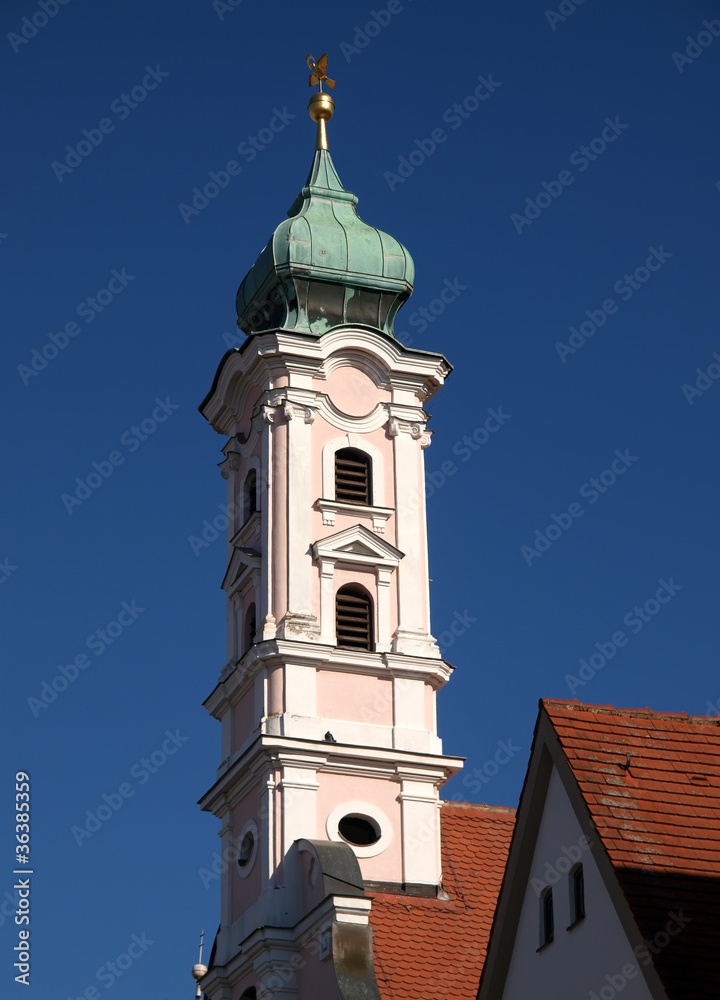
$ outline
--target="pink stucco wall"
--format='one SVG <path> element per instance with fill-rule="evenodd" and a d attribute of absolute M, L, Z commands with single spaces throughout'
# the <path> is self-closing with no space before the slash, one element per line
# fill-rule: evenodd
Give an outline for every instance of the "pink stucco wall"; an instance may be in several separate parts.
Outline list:
<path fill-rule="evenodd" d="M 232 921 L 238 919 L 247 908 L 257 899 L 261 889 L 261 867 L 258 854 L 248 875 L 243 878 L 238 873 L 237 861 L 234 857 L 231 864 Z M 246 822 L 250 819 L 254 820 L 259 830 L 261 829 L 260 810 L 261 801 L 259 796 L 260 784 L 256 784 L 232 811 L 233 821 L 233 836 L 236 842 Z"/>
<path fill-rule="evenodd" d="M 392 679 L 382 678 L 352 673 L 327 670 L 320 670 L 317 679 L 317 710 L 320 717 L 330 720 L 340 720 L 390 726 L 392 722 Z"/>
<path fill-rule="evenodd" d="M 364 416 L 371 412 L 380 401 L 390 401 L 391 395 L 389 390 L 378 388 L 368 375 L 354 366 L 345 365 L 333 369 L 325 380 L 314 379 L 314 388 L 327 394 L 335 405 L 345 413 L 354 416 Z"/>
<path fill-rule="evenodd" d="M 400 783 L 390 780 L 379 781 L 371 777 L 326 773 L 322 775 L 321 787 L 317 791 L 318 827 L 319 835 L 323 838 L 327 837 L 326 822 L 331 811 L 345 801 L 366 801 L 379 807 L 389 819 L 393 832 L 393 838 L 387 849 L 375 857 L 358 859 L 364 879 L 383 881 L 402 882 L 402 847 L 401 808 L 398 799 Z"/>
<path fill-rule="evenodd" d="M 256 721 L 254 717 L 254 691 L 251 687 L 239 700 L 235 705 L 233 709 L 233 751 L 239 748 L 248 738 L 256 725 Z"/>

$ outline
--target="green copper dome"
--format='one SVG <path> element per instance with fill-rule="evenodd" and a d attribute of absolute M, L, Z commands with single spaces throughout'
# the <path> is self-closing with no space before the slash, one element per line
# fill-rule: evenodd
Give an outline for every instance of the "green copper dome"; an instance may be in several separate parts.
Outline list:
<path fill-rule="evenodd" d="M 307 183 L 288 212 L 289 218 L 280 224 L 240 285 L 236 302 L 239 327 L 249 335 L 276 328 L 320 335 L 341 324 L 370 326 L 392 336 L 394 316 L 413 290 L 414 266 L 409 252 L 393 237 L 363 222 L 356 212 L 357 197 L 343 188 L 327 149 L 317 149 Z"/>

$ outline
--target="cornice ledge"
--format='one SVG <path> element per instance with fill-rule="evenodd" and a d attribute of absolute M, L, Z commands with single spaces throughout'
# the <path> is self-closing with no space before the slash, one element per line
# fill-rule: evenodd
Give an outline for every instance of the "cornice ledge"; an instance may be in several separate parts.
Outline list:
<path fill-rule="evenodd" d="M 394 653 L 384 653 L 383 658 L 392 676 L 410 679 L 420 679 L 437 678 L 439 687 L 443 685 L 451 678 L 454 667 L 446 661 L 440 658 L 414 656 L 410 654 Z"/>

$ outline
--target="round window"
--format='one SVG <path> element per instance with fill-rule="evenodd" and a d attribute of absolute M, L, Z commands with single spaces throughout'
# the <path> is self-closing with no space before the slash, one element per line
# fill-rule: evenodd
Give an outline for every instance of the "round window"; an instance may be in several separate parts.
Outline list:
<path fill-rule="evenodd" d="M 255 843 L 255 839 L 253 833 L 248 831 L 244 836 L 241 842 L 238 854 L 237 863 L 240 868 L 245 868 L 251 860 Z"/>
<path fill-rule="evenodd" d="M 381 832 L 377 824 L 369 817 L 357 814 L 348 814 L 340 819 L 338 823 L 338 831 L 345 841 L 353 845 L 363 847 L 373 845 L 380 840 Z"/>

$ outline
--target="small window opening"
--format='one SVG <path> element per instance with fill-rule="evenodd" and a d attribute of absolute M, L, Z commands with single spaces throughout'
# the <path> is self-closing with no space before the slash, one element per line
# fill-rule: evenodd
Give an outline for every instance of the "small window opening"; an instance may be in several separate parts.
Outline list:
<path fill-rule="evenodd" d="M 540 901 L 541 909 L 540 948 L 553 941 L 554 933 L 554 910 L 552 889 L 549 887 L 543 891 Z"/>
<path fill-rule="evenodd" d="M 256 625 L 256 608 L 255 603 L 251 603 L 246 612 L 244 626 L 244 639 L 243 652 L 247 652 L 253 644 L 255 639 Z"/>
<path fill-rule="evenodd" d="M 251 861 L 255 844 L 255 839 L 253 833 L 249 831 L 243 837 L 238 853 L 237 863 L 240 868 L 245 868 Z"/>
<path fill-rule="evenodd" d="M 585 903 L 584 872 L 582 864 L 578 864 L 572 870 L 570 875 L 571 881 L 572 923 L 574 923 L 585 917 Z"/>
<path fill-rule="evenodd" d="M 349 448 L 340 450 L 335 453 L 335 499 L 339 501 L 356 503 L 366 505 L 372 505 L 371 484 L 371 459 L 365 452 Z"/>
<path fill-rule="evenodd" d="M 380 832 L 375 823 L 367 817 L 356 814 L 349 814 L 341 819 L 338 824 L 338 831 L 347 842 L 356 846 L 369 846 L 376 843 L 380 838 Z"/>
<path fill-rule="evenodd" d="M 257 477 L 255 469 L 251 469 L 248 473 L 245 479 L 243 489 L 243 524 L 257 511 Z"/>
<path fill-rule="evenodd" d="M 338 590 L 336 601 L 336 632 L 338 645 L 342 647 L 372 651 L 373 628 L 372 615 L 372 602 L 370 596 L 360 586 L 349 585 Z"/>

